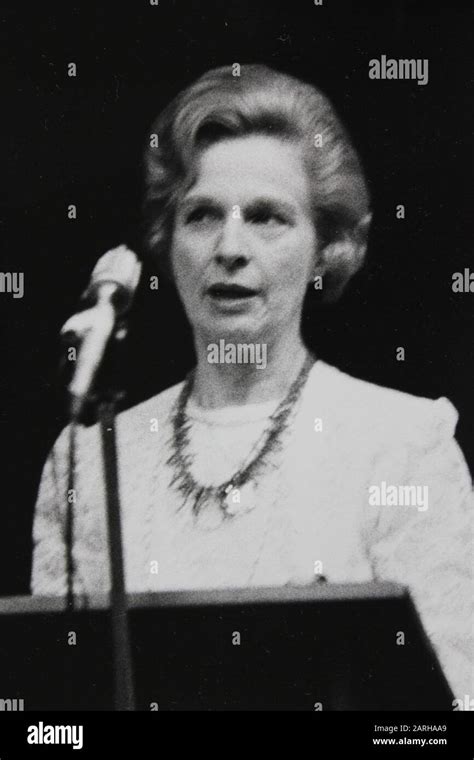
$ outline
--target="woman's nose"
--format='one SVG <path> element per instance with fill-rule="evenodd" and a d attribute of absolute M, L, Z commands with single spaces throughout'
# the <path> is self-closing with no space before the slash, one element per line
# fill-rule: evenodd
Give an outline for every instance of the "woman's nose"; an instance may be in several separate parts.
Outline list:
<path fill-rule="evenodd" d="M 229 217 L 225 222 L 221 230 L 219 238 L 216 244 L 216 258 L 221 263 L 234 263 L 238 261 L 247 259 L 247 253 L 244 238 L 242 222 L 240 218 Z"/>

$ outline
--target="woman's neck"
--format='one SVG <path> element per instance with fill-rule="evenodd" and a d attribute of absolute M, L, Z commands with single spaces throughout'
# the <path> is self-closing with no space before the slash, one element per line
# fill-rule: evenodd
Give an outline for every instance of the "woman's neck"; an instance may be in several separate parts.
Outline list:
<path fill-rule="evenodd" d="M 198 359 L 191 396 L 195 402 L 204 408 L 218 408 L 227 406 L 257 403 L 283 398 L 303 365 L 308 352 L 300 336 L 296 340 L 280 341 L 274 345 L 266 347 L 265 362 L 238 363 L 248 357 L 248 349 L 240 349 L 240 356 L 238 346 L 257 346 L 249 342 L 233 343 L 225 341 L 218 342 L 213 355 L 209 352 L 207 343 L 205 350 L 197 348 Z M 233 357 L 236 363 L 229 363 Z"/>

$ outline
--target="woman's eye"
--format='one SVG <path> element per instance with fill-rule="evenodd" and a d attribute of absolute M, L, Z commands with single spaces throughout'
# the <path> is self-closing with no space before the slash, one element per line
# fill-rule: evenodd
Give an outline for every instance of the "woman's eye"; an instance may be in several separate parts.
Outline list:
<path fill-rule="evenodd" d="M 267 226 L 274 225 L 285 224 L 286 220 L 278 213 L 271 210 L 262 209 L 252 212 L 249 216 L 250 221 L 255 224 L 259 224 Z"/>
<path fill-rule="evenodd" d="M 195 224 L 203 222 L 208 222 L 214 220 L 216 217 L 216 213 L 213 209 L 205 207 L 198 207 L 186 214 L 185 220 L 187 224 Z"/>

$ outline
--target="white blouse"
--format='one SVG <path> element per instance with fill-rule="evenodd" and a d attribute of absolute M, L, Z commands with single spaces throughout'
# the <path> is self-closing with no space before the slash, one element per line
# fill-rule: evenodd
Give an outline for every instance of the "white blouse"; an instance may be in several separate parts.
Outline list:
<path fill-rule="evenodd" d="M 433 643 L 456 698 L 474 694 L 474 501 L 469 470 L 453 436 L 458 414 L 445 397 L 435 401 L 398 392 L 354 378 L 319 360 L 313 367 L 283 435 L 281 448 L 273 452 L 257 482 L 229 495 L 233 516 L 225 518 L 218 505 L 209 504 L 196 517 L 175 486 L 170 485 L 174 472 L 170 465 L 171 413 L 182 386 L 182 382 L 118 416 L 117 428 L 126 585 L 129 592 L 243 587 L 311 583 L 318 572 L 330 582 L 394 581 L 409 587 L 424 626 Z M 109 590 L 109 567 L 100 432 L 97 425 L 79 429 L 75 481 L 74 530 L 75 593 L 88 595 Z M 204 410 L 190 399 L 186 411 L 191 420 L 190 441 L 193 477 L 203 485 L 224 483 L 239 469 L 262 434 L 279 401 Z M 36 508 L 33 533 L 34 549 L 31 587 L 34 594 L 62 595 L 66 594 L 64 523 L 67 500 L 68 428 L 60 435 L 44 467 Z"/>

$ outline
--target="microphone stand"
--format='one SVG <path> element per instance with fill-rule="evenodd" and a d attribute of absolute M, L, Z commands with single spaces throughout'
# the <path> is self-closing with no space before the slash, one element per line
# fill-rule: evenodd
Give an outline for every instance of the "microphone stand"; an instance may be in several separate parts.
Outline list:
<path fill-rule="evenodd" d="M 116 393 L 98 403 L 98 413 L 101 431 L 104 473 L 106 492 L 111 580 L 110 609 L 112 622 L 114 685 L 114 706 L 117 711 L 135 711 L 134 689 L 127 599 L 125 585 L 118 474 L 115 419 L 116 413 L 116 402 L 120 395 Z"/>
<path fill-rule="evenodd" d="M 101 434 L 109 545 L 110 579 L 110 609 L 112 629 L 114 688 L 114 710 L 119 711 L 135 711 L 134 685 L 129 626 L 128 608 L 125 583 L 123 553 L 116 437 L 116 404 L 122 394 L 112 389 L 97 395 L 89 394 L 88 398 L 96 405 Z M 67 564 L 68 584 L 68 608 L 72 609 L 72 536 L 72 514 L 68 523 L 68 547 L 67 552 L 69 559 Z M 81 411 L 84 399 L 73 399 L 71 407 L 71 426 L 75 427 Z M 111 339 L 122 339 L 125 333 L 121 327 Z M 69 461 L 70 472 L 73 472 L 73 462 Z"/>
<path fill-rule="evenodd" d="M 116 402 L 120 394 L 111 389 L 92 396 L 95 377 L 108 345 L 113 340 L 120 340 L 126 335 L 126 325 L 116 318 L 127 311 L 140 278 L 141 265 L 136 256 L 126 245 L 120 245 L 101 256 L 93 270 L 90 283 L 82 298 L 86 303 L 92 301 L 92 306 L 72 316 L 62 327 L 61 332 L 64 341 L 71 335 L 82 339 L 78 365 L 69 386 L 70 402 L 71 433 L 69 459 L 69 483 L 74 481 L 74 447 L 76 424 L 80 419 L 85 402 L 92 401 L 96 404 L 101 433 L 108 529 L 110 570 L 110 605 L 113 645 L 114 691 L 114 705 L 116 710 L 134 710 L 134 694 L 128 611 L 124 574 L 115 420 L 116 414 Z M 66 537 L 66 564 L 68 597 L 67 608 L 73 608 L 73 516 L 71 507 L 67 514 Z"/>

